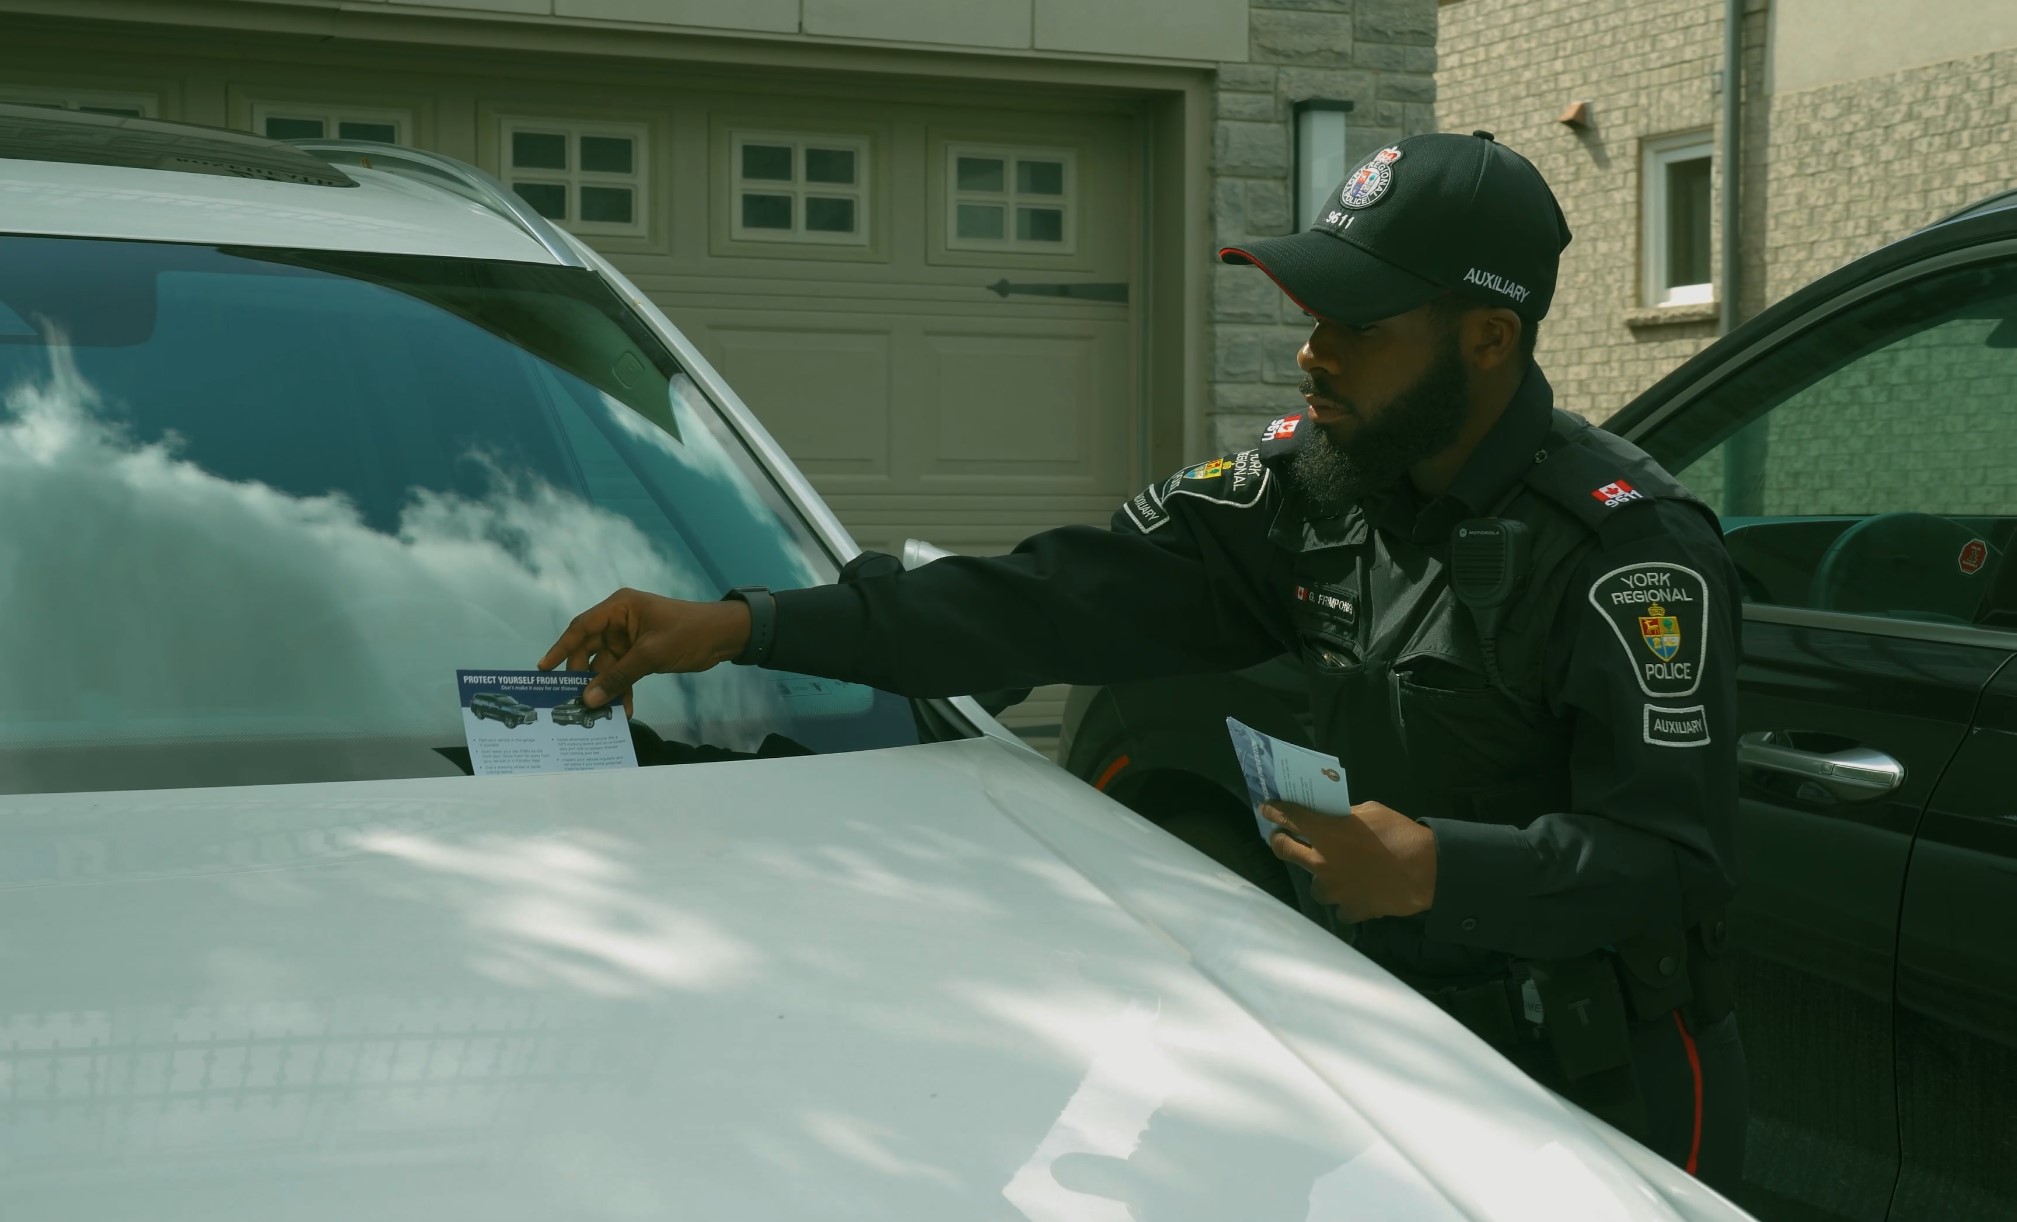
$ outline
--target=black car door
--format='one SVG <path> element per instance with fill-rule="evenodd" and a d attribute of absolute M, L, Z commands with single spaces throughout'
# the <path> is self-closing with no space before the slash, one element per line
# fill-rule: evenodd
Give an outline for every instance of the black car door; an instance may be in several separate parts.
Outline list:
<path fill-rule="evenodd" d="M 1968 736 L 1978 701 L 2017 645 L 2017 633 L 1996 623 L 1993 608 L 2017 520 L 2017 251 L 1992 243 L 1935 256 L 1845 288 L 1672 388 L 1672 399 L 1627 431 L 1721 512 L 1746 599 L 1738 736 L 1744 778 L 1738 822 L 1739 883 L 1729 953 L 1752 1078 L 1745 1204 L 1766 1220 L 1886 1219 L 1904 1162 L 1920 1156 L 1929 1131 L 1914 1117 L 1913 1100 L 1959 1087 L 1951 1078 L 1934 1087 L 1898 1069 L 1915 1046 L 1894 1022 L 1900 917 L 1920 818 Z M 1989 1025 L 2013 1029 L 2009 1010 Z M 1979 820 L 1964 832 L 1981 844 Z"/>
<path fill-rule="evenodd" d="M 1975 726 L 1939 786 L 1921 823 L 1908 874 L 1901 918 L 1896 1033 L 1903 1172 L 1892 1211 L 1894 1221 L 2017 1218 L 2017 662 L 2003 667 L 1981 702 Z M 2017 624 L 2017 568 L 2005 556 L 1997 611 Z"/>

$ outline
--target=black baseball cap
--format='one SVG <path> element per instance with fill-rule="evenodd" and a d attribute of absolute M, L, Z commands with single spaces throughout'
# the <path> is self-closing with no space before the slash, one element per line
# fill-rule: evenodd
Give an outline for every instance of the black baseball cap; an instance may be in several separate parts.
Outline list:
<path fill-rule="evenodd" d="M 1451 133 L 1417 135 L 1383 148 L 1361 163 L 1328 197 L 1313 226 L 1305 232 L 1223 248 L 1218 255 L 1224 263 L 1257 265 L 1303 310 L 1322 318 L 1357 326 L 1408 312 L 1452 290 L 1509 308 L 1531 323 L 1545 317 L 1556 285 L 1559 255 L 1572 237 L 1558 203 L 1537 168 L 1481 130 L 1468 136 Z"/>

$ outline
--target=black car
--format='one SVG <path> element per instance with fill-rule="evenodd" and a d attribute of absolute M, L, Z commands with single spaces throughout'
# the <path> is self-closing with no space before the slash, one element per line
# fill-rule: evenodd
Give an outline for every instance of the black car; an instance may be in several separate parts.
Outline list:
<path fill-rule="evenodd" d="M 499 721 L 509 729 L 534 724 L 538 719 L 537 710 L 501 693 L 482 693 L 472 697 L 469 707 L 476 718 Z"/>
<path fill-rule="evenodd" d="M 614 716 L 615 710 L 613 705 L 606 704 L 593 709 L 587 708 L 577 696 L 553 708 L 551 716 L 555 725 L 574 725 L 586 728 Z"/>
<path fill-rule="evenodd" d="M 1666 376 L 1606 423 L 1663 462 L 1721 514 L 1745 597 L 1740 722 L 1739 892 L 1732 915 L 1732 961 L 1751 1069 L 1752 1115 L 1743 1203 L 1764 1219 L 2017 1219 L 2017 664 L 2017 222 L 2017 197 L 1997 197 L 1847 265 L 1775 305 Z M 1070 770 L 1279 895 L 1288 895 L 1284 868 L 1258 843 L 1223 720 L 1229 715 L 1283 738 L 1309 741 L 1301 675 L 1281 660 L 1232 675 L 1074 690 L 1058 751 Z"/>

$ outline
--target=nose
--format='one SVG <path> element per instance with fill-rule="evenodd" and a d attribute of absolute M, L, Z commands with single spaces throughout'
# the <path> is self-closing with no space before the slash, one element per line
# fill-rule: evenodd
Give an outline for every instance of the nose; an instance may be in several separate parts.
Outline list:
<path fill-rule="evenodd" d="M 1316 372 L 1339 374 L 1342 370 L 1339 346 L 1336 342 L 1336 329 L 1329 323 L 1318 319 L 1297 354 L 1297 364 L 1305 373 Z"/>

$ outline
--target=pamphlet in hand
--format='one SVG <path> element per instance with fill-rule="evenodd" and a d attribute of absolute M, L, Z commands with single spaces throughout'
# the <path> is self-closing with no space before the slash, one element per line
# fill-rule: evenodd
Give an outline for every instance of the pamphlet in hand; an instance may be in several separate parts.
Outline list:
<path fill-rule="evenodd" d="M 1277 800 L 1290 802 L 1324 815 L 1350 816 L 1351 808 L 1347 781 L 1339 759 L 1261 733 L 1229 717 L 1226 721 L 1242 771 L 1262 839 L 1268 842 L 1276 831 L 1285 831 L 1261 817 L 1258 808 L 1264 803 Z"/>
<path fill-rule="evenodd" d="M 626 719 L 620 700 L 589 710 L 580 698 L 594 676 L 587 671 L 457 671 L 465 732 L 474 774 L 479 775 L 634 768 L 638 766 Z"/>

